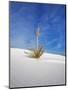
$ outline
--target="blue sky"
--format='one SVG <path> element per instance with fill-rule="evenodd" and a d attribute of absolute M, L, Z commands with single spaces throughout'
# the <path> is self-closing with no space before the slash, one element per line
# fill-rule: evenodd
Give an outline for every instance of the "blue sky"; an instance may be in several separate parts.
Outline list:
<path fill-rule="evenodd" d="M 37 29 L 39 25 L 41 33 L 39 39 L 39 46 L 40 44 L 45 48 L 43 49 L 47 52 L 53 53 L 60 54 L 64 55 L 65 53 L 65 5 L 48 4 L 42 4 L 34 3 L 30 4 L 32 3 L 18 2 L 10 2 L 10 47 L 15 48 L 23 48 L 21 49 L 35 48 L 36 46 L 36 39 L 35 32 Z"/>

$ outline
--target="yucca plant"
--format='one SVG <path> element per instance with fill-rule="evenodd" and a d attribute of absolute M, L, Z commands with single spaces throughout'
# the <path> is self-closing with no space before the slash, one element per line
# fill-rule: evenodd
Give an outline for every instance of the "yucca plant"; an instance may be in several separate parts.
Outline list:
<path fill-rule="evenodd" d="M 30 49 L 30 52 L 24 52 L 26 53 L 28 57 L 35 58 L 40 58 L 40 55 L 41 57 L 44 51 L 42 47 L 37 48 L 39 49 Z"/>
<path fill-rule="evenodd" d="M 37 45 L 36 49 L 30 49 L 29 48 L 30 52 L 24 52 L 29 56 L 27 57 L 36 58 L 40 58 L 40 57 L 43 53 L 44 52 L 43 47 L 39 47 L 39 39 L 40 33 L 40 29 L 39 26 L 35 34 L 36 36 L 36 45 Z"/>

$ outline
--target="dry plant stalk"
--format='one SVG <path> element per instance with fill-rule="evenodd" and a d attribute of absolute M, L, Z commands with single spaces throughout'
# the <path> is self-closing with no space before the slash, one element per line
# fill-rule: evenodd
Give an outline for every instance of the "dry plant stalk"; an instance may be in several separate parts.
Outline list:
<path fill-rule="evenodd" d="M 40 58 L 40 57 L 43 53 L 43 47 L 39 47 L 39 39 L 40 33 L 40 29 L 39 26 L 35 34 L 36 36 L 36 40 L 37 44 L 36 42 L 37 48 L 35 49 L 30 49 L 29 48 L 30 52 L 24 52 L 29 56 L 27 57 L 36 58 Z"/>

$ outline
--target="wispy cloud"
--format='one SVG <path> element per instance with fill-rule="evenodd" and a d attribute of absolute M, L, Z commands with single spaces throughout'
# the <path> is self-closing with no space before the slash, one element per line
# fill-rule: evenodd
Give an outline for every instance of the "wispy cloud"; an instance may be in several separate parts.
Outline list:
<path fill-rule="evenodd" d="M 52 41 L 47 42 L 47 45 L 51 45 L 57 41 L 57 39 L 53 39 Z"/>
<path fill-rule="evenodd" d="M 56 46 L 57 49 L 60 49 L 62 47 L 61 43 L 58 43 Z"/>

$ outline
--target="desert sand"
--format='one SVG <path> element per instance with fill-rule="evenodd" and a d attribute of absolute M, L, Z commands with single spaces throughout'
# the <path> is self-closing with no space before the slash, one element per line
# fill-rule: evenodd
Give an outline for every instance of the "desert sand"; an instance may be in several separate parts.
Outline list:
<path fill-rule="evenodd" d="M 10 48 L 10 88 L 19 87 L 24 87 L 37 86 L 41 86 L 56 85 L 64 85 L 65 83 L 65 56 L 58 55 L 49 53 L 44 53 L 39 59 L 31 58 L 27 57 L 25 53 L 23 52 L 25 51 L 29 51 L 27 50 L 14 48 Z"/>

